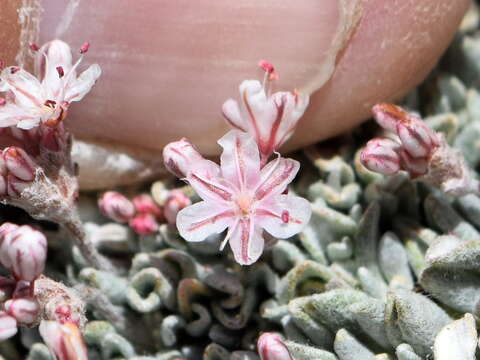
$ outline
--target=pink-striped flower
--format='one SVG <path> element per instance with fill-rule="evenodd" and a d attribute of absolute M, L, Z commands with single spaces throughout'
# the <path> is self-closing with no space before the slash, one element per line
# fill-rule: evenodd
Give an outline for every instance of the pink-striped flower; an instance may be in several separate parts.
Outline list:
<path fill-rule="evenodd" d="M 53 126 L 63 120 L 71 102 L 80 101 L 90 90 L 102 72 L 97 64 L 92 65 L 77 77 L 77 69 L 84 55 L 73 65 L 70 47 L 62 41 L 56 39 L 46 44 L 39 49 L 36 61 L 36 69 L 37 77 L 16 66 L 6 67 L 1 74 L 0 91 L 8 92 L 14 95 L 13 100 L 8 102 L 0 108 L 0 127 L 16 126 L 23 129 L 30 129 L 42 123 Z"/>
<path fill-rule="evenodd" d="M 304 199 L 291 194 L 287 195 L 282 194 L 299 170 L 299 162 L 279 157 L 261 168 L 259 151 L 253 136 L 233 129 L 218 141 L 223 150 L 220 166 L 206 159 L 201 166 L 195 166 L 187 175 L 187 180 L 203 200 L 180 211 L 177 216 L 177 227 L 182 237 L 189 241 L 201 241 L 213 233 L 220 233 L 228 227 L 228 232 L 222 246 L 228 241 L 238 263 L 246 265 L 255 262 L 262 253 L 264 245 L 263 230 L 278 238 L 288 238 L 300 232 L 309 221 L 311 213 L 310 203 Z"/>
<path fill-rule="evenodd" d="M 18 298 L 14 299 L 11 299 L 5 302 L 4 307 L 7 313 L 15 318 L 19 324 L 25 325 L 29 325 L 33 324 L 36 320 L 39 314 L 40 308 L 38 303 L 35 299 L 31 298 Z"/>
<path fill-rule="evenodd" d="M 279 334 L 273 333 L 263 333 L 259 338 L 257 342 L 257 346 L 258 352 L 262 360 L 294 360 L 286 346 L 282 338 Z"/>
<path fill-rule="evenodd" d="M 269 157 L 283 145 L 290 137 L 293 133 L 299 120 L 304 113 L 309 103 L 309 96 L 295 92 L 278 92 L 270 95 L 263 84 L 256 80 L 246 80 L 241 83 L 239 87 L 241 102 L 240 107 L 237 101 L 230 99 L 225 102 L 222 109 L 223 114 L 226 120 L 235 128 L 247 132 L 254 136 L 259 148 L 262 165 L 266 163 Z"/>
<path fill-rule="evenodd" d="M 44 341 L 57 360 L 88 360 L 87 350 L 81 334 L 77 325 L 70 323 L 61 324 L 55 321 L 48 321 L 44 320 L 40 323 L 39 330 Z"/>
<path fill-rule="evenodd" d="M 192 169 L 196 164 L 201 163 L 204 159 L 191 143 L 186 138 L 182 138 L 181 140 L 167 144 L 163 150 L 163 158 L 164 164 L 168 171 L 179 178 L 185 178 L 188 171 Z"/>
<path fill-rule="evenodd" d="M 47 251 L 47 242 L 45 237 L 41 232 L 34 229 L 27 225 L 23 225 L 12 231 L 8 232 L 3 238 L 0 248 L 0 263 L 11 271 L 17 280 L 33 281 L 43 272 L 45 264 Z"/>

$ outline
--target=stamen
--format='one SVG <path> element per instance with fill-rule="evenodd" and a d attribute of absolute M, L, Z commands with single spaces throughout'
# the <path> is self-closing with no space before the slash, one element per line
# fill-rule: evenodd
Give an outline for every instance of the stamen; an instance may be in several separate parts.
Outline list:
<path fill-rule="evenodd" d="M 270 95 L 270 82 L 279 78 L 278 74 L 275 71 L 273 64 L 265 60 L 260 60 L 258 64 L 259 67 L 263 69 L 265 73 L 263 81 L 263 88 L 268 97 L 269 93 Z"/>
<path fill-rule="evenodd" d="M 10 69 L 11 74 L 14 74 L 20 70 L 20 68 L 18 67 L 11 67 L 11 71 Z"/>
<path fill-rule="evenodd" d="M 4 106 L 6 104 L 6 100 L 4 98 L 0 98 L 0 106 Z"/>
<path fill-rule="evenodd" d="M 34 43 L 31 43 L 29 46 L 29 48 L 33 51 L 38 51 L 40 49 L 38 45 Z"/>
<path fill-rule="evenodd" d="M 283 210 L 282 215 L 281 213 L 281 218 L 283 223 L 288 223 L 290 219 L 289 213 L 288 210 Z"/>
<path fill-rule="evenodd" d="M 0 70 L 4 68 L 5 68 L 6 64 L 7 63 L 3 60 L 0 60 Z"/>
<path fill-rule="evenodd" d="M 64 70 L 62 66 L 58 66 L 57 68 L 56 66 L 56 69 L 58 73 L 60 78 L 61 78 L 65 75 Z"/>
<path fill-rule="evenodd" d="M 56 105 L 56 101 L 51 100 L 47 100 L 44 105 L 51 108 L 55 108 Z"/>
<path fill-rule="evenodd" d="M 258 64 L 258 66 L 264 70 L 266 72 L 270 74 L 274 73 L 275 70 L 273 65 L 269 62 L 265 60 L 260 60 Z"/>
<path fill-rule="evenodd" d="M 89 42 L 84 42 L 80 48 L 80 54 L 84 54 L 89 51 L 90 44 Z"/>

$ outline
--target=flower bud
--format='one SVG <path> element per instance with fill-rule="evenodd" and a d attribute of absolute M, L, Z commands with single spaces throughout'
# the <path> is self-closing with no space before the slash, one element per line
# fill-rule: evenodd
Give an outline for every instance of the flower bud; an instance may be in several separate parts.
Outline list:
<path fill-rule="evenodd" d="M 13 336 L 17 333 L 17 322 L 14 317 L 11 316 L 4 311 L 0 311 L 0 341 L 3 341 Z"/>
<path fill-rule="evenodd" d="M 153 215 L 159 220 L 162 216 L 162 212 L 161 208 L 157 205 L 151 196 L 147 194 L 140 194 L 142 195 L 135 196 L 132 200 L 133 203 L 137 213 L 149 213 Z"/>
<path fill-rule="evenodd" d="M 76 324 L 70 323 L 61 324 L 55 321 L 49 321 L 43 320 L 39 327 L 40 334 L 48 347 L 55 355 L 57 360 L 88 360 L 87 350 L 80 332 Z"/>
<path fill-rule="evenodd" d="M 7 170 L 11 174 L 17 178 L 21 180 L 29 182 L 35 180 L 35 174 L 36 164 L 24 150 L 18 147 L 8 147 L 3 150 L 3 156 Z"/>
<path fill-rule="evenodd" d="M 11 298 L 15 288 L 16 284 L 15 280 L 8 278 L 0 276 L 0 303 L 4 303 L 7 299 Z"/>
<path fill-rule="evenodd" d="M 28 225 L 24 225 L 6 234 L 0 248 L 1 255 L 0 260 L 5 267 L 11 270 L 17 280 L 33 281 L 43 272 L 45 264 L 47 249 L 47 242 L 45 236 L 39 231 L 35 230 Z"/>
<path fill-rule="evenodd" d="M 163 158 L 165 166 L 170 172 L 179 178 L 185 178 L 187 174 L 199 161 L 203 161 L 204 159 L 186 138 L 182 138 L 181 140 L 167 144 L 164 148 L 163 153 Z"/>
<path fill-rule="evenodd" d="M 398 172 L 401 167 L 401 159 L 398 153 L 400 145 L 391 139 L 383 138 L 376 138 L 369 141 L 363 151 L 361 152 L 360 159 L 363 165 L 368 169 L 372 171 L 386 175 L 392 175 Z"/>
<path fill-rule="evenodd" d="M 117 192 L 112 191 L 108 191 L 102 195 L 98 202 L 99 207 L 102 213 L 107 217 L 115 221 L 122 223 L 128 222 L 135 214 L 135 209 L 134 205 L 131 201 L 121 194 Z"/>
<path fill-rule="evenodd" d="M 146 235 L 151 234 L 157 231 L 159 226 L 155 218 L 152 214 L 146 213 L 140 213 L 133 218 L 129 223 L 130 227 L 139 235 Z"/>
<path fill-rule="evenodd" d="M 185 195 L 182 191 L 178 190 L 172 190 L 169 194 L 164 206 L 164 215 L 168 223 L 172 225 L 175 225 L 178 212 L 184 208 L 191 205 L 192 203 L 189 197 Z"/>
<path fill-rule="evenodd" d="M 40 309 L 38 302 L 32 298 L 15 298 L 17 299 L 12 299 L 5 302 L 4 307 L 7 313 L 15 318 L 19 324 L 28 325 L 33 324 L 36 320 L 38 316 Z"/>
<path fill-rule="evenodd" d="M 286 346 L 283 341 L 280 335 L 273 333 L 264 333 L 258 338 L 257 346 L 258 352 L 262 360 L 294 360 Z"/>
<path fill-rule="evenodd" d="M 400 107 L 393 104 L 383 103 L 373 106 L 372 111 L 374 117 L 377 123 L 384 129 L 397 134 L 397 123 L 406 121 L 410 116 L 410 114 Z"/>
<path fill-rule="evenodd" d="M 399 123 L 397 127 L 397 133 L 406 152 L 408 152 L 410 156 L 417 158 L 424 157 L 428 157 L 435 148 L 437 147 L 438 143 L 437 137 L 433 131 L 427 127 L 425 123 L 421 119 L 411 116 L 410 121 Z"/>

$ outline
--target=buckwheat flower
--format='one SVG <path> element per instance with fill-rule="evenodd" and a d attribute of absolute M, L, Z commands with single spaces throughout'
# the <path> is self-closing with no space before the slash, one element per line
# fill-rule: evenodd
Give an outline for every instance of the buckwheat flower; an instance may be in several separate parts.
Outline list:
<path fill-rule="evenodd" d="M 294 360 L 286 346 L 282 338 L 279 334 L 273 333 L 263 333 L 259 338 L 257 342 L 257 349 L 260 356 L 262 360 Z"/>
<path fill-rule="evenodd" d="M 246 80 L 241 83 L 239 87 L 240 95 L 240 104 L 236 101 L 232 99 L 227 100 L 223 105 L 222 110 L 223 115 L 230 125 L 237 129 L 250 133 L 255 139 L 260 151 L 261 162 L 263 166 L 272 154 L 280 148 L 290 137 L 293 133 L 299 120 L 304 113 L 309 103 L 309 96 L 295 92 L 278 92 L 270 95 L 267 88 L 269 84 L 270 76 L 273 72 L 273 68 L 261 66 L 266 70 L 266 78 L 263 84 L 256 80 Z"/>
<path fill-rule="evenodd" d="M 17 66 L 6 67 L 1 73 L 0 91 L 10 91 L 14 96 L 13 101 L 8 101 L 0 110 L 0 127 L 16 126 L 23 129 L 30 129 L 43 123 L 49 126 L 54 126 L 64 119 L 71 102 L 80 101 L 90 90 L 102 72 L 97 64 L 92 65 L 77 77 L 77 70 L 83 58 L 83 53 L 76 63 L 72 65 L 72 57 L 70 47 L 62 41 L 54 40 L 39 48 L 36 63 L 37 77 Z"/>
<path fill-rule="evenodd" d="M 3 341 L 13 336 L 17 333 L 18 329 L 17 326 L 17 322 L 15 318 L 8 314 L 4 311 L 0 311 L 0 341 Z"/>
<path fill-rule="evenodd" d="M 163 159 L 165 167 L 173 174 L 179 178 L 184 178 L 189 170 L 197 164 L 201 163 L 204 159 L 190 142 L 186 138 L 182 138 L 181 140 L 167 144 L 164 148 L 163 153 Z"/>
<path fill-rule="evenodd" d="M 192 203 L 189 197 L 179 190 L 172 190 L 169 194 L 164 205 L 164 214 L 165 218 L 170 225 L 175 225 L 177 215 L 179 211 L 186 207 L 191 205 Z"/>
<path fill-rule="evenodd" d="M 176 222 L 180 235 L 188 241 L 201 241 L 213 233 L 219 233 L 229 228 L 222 246 L 228 241 L 238 263 L 245 265 L 251 264 L 257 260 L 262 253 L 264 245 L 263 230 L 277 238 L 288 238 L 300 232 L 309 221 L 311 213 L 310 203 L 305 199 L 292 195 L 282 195 L 299 170 L 299 162 L 279 157 L 269 163 L 261 169 L 259 151 L 253 137 L 248 133 L 232 130 L 218 141 L 223 150 L 220 161 L 220 166 L 210 161 L 203 162 L 201 167 L 194 167 L 187 175 L 186 179 L 203 200 L 182 210 L 178 213 Z"/>
<path fill-rule="evenodd" d="M 392 175 L 402 170 L 407 172 L 413 178 L 417 178 L 440 188 L 445 192 L 451 195 L 458 196 L 468 193 L 480 191 L 480 185 L 473 175 L 472 171 L 467 166 L 462 155 L 456 150 L 449 146 L 442 135 L 433 131 L 418 117 L 393 104 L 378 104 L 373 107 L 373 114 L 379 125 L 392 134 L 394 139 L 378 138 L 369 141 L 361 154 L 361 160 L 364 166 L 372 171 L 388 175 Z"/>
<path fill-rule="evenodd" d="M 19 324 L 26 325 L 31 325 L 37 320 L 40 310 L 38 302 L 33 298 L 17 298 L 15 299 L 11 299 L 5 302 L 4 307 L 5 311 L 16 319 Z"/>
<path fill-rule="evenodd" d="M 115 221 L 122 223 L 128 222 L 129 220 L 133 218 L 136 212 L 134 204 L 128 199 L 123 195 L 117 192 L 113 191 L 108 191 L 101 196 L 98 201 L 98 205 L 101 212 L 107 217 Z"/>
<path fill-rule="evenodd" d="M 78 326 L 72 323 L 67 323 L 61 324 L 55 321 L 47 321 L 43 320 L 40 324 L 39 329 L 41 337 L 54 355 L 55 359 L 60 360 L 88 360 L 87 350 L 80 332 Z"/>
<path fill-rule="evenodd" d="M 41 232 L 34 229 L 27 225 L 23 225 L 5 235 L 0 246 L 0 261 L 2 265 L 11 271 L 17 280 L 32 281 L 36 279 L 42 273 L 44 269 L 47 251 L 47 242 L 45 237 Z"/>

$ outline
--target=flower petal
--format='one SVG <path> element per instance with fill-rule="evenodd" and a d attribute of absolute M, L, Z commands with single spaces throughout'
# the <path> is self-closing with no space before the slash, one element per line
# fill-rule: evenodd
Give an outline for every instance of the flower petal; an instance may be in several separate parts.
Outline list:
<path fill-rule="evenodd" d="M 194 169 L 187 174 L 187 180 L 201 198 L 213 202 L 225 202 L 230 201 L 234 191 L 222 178 L 220 174 L 220 166 L 209 160 L 203 160 L 198 162 Z"/>
<path fill-rule="evenodd" d="M 82 100 L 85 95 L 89 92 L 101 74 L 101 67 L 97 64 L 93 64 L 78 77 L 66 90 L 65 101 L 69 102 L 78 101 Z"/>
<path fill-rule="evenodd" d="M 40 82 L 33 75 L 22 69 L 17 67 L 8 67 L 3 70 L 1 76 L 7 85 L 9 90 L 13 92 L 15 96 L 15 102 L 19 105 L 29 107 L 40 107 L 44 104 L 42 89 Z"/>
<path fill-rule="evenodd" d="M 257 201 L 269 196 L 281 194 L 286 189 L 288 185 L 295 177 L 300 167 L 300 165 L 298 161 L 292 159 L 280 157 L 268 163 L 261 171 L 261 180 L 257 189 L 255 197 L 256 197 Z"/>
<path fill-rule="evenodd" d="M 218 141 L 219 145 L 223 147 L 223 152 L 221 156 L 221 172 L 223 177 L 229 182 L 236 186 L 238 190 L 248 189 L 256 186 L 260 178 L 260 161 L 258 147 L 253 137 L 249 134 L 236 130 L 232 130 L 225 135 Z"/>
<path fill-rule="evenodd" d="M 34 127 L 38 124 L 40 120 L 40 116 L 35 116 L 33 112 L 26 108 L 17 105 L 13 103 L 8 103 L 0 108 L 0 127 L 18 126 L 25 129 L 29 129 Z"/>
<path fill-rule="evenodd" d="M 311 205 L 309 201 L 303 198 L 290 194 L 288 195 L 281 195 L 267 198 L 259 204 L 256 210 L 255 219 L 257 225 L 262 227 L 273 236 L 279 238 L 288 238 L 300 232 L 309 222 L 311 215 Z"/>
<path fill-rule="evenodd" d="M 230 125 L 242 131 L 247 131 L 248 127 L 244 126 L 246 125 L 244 119 L 241 114 L 237 101 L 233 100 L 234 99 L 229 99 L 223 104 L 222 109 L 222 113 L 224 117 Z"/>
<path fill-rule="evenodd" d="M 234 214 L 233 209 L 216 204 L 204 201 L 202 201 L 182 209 L 179 213 L 178 212 L 176 223 L 179 233 L 185 240 L 193 242 L 198 242 L 203 240 L 209 236 L 216 233 L 220 233 L 223 231 L 234 222 Z"/>
<path fill-rule="evenodd" d="M 261 228 L 257 227 L 252 218 L 241 218 L 235 229 L 231 234 L 229 241 L 230 246 L 234 254 L 235 260 L 242 265 L 249 265 L 255 262 L 262 254 L 264 246 L 264 241 Z"/>

